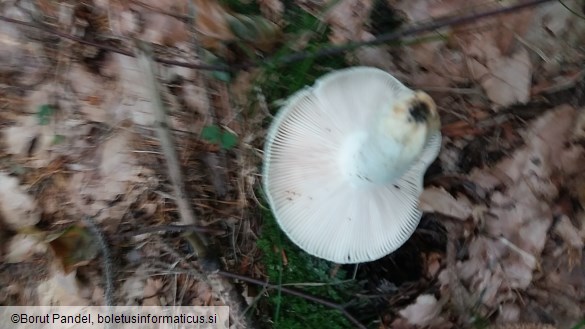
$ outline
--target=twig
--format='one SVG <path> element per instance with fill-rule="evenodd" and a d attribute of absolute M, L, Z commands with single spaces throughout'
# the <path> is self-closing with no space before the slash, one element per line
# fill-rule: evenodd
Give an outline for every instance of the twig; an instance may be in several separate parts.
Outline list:
<path fill-rule="evenodd" d="M 83 222 L 87 225 L 89 229 L 96 238 L 99 246 L 102 252 L 103 260 L 102 259 L 103 267 L 103 271 L 105 290 L 105 302 L 107 306 L 115 306 L 114 295 L 114 283 L 113 264 L 109 247 L 103 234 L 96 224 L 92 218 L 88 216 L 83 216 Z"/>
<path fill-rule="evenodd" d="M 356 328 L 365 329 L 367 328 L 349 312 L 344 305 L 340 304 L 315 296 L 305 293 L 301 291 L 285 287 L 240 275 L 224 271 L 218 271 L 217 274 L 226 277 L 239 280 L 261 286 L 264 288 L 275 289 L 287 294 L 302 298 L 327 307 L 337 310 L 343 314 L 350 322 L 354 324 Z"/>
<path fill-rule="evenodd" d="M 170 224 L 168 225 L 164 225 L 145 227 L 138 229 L 134 229 L 133 231 L 119 235 L 121 237 L 125 238 L 144 234 L 151 233 L 156 233 L 163 232 L 161 233 L 174 232 L 197 232 L 204 233 L 223 234 L 227 233 L 223 230 L 219 230 L 202 226 L 192 225 L 174 225 Z"/>
<path fill-rule="evenodd" d="M 554 0 L 533 0 L 531 1 L 525 1 L 511 6 L 489 10 L 479 13 L 474 13 L 462 16 L 441 18 L 432 21 L 426 24 L 416 24 L 412 26 L 392 32 L 380 35 L 368 41 L 349 43 L 339 46 L 330 47 L 324 48 L 315 52 L 304 51 L 285 56 L 277 57 L 273 57 L 247 64 L 243 64 L 238 68 L 244 68 L 255 67 L 267 63 L 271 63 L 275 65 L 281 65 L 301 61 L 307 58 L 316 58 L 341 54 L 363 46 L 373 46 L 395 41 L 407 36 L 412 36 L 439 29 L 467 24 L 488 17 L 514 12 L 522 9 L 539 5 Z"/>
<path fill-rule="evenodd" d="M 146 77 L 146 81 L 150 89 L 150 94 L 153 101 L 153 110 L 155 118 L 155 125 L 160 142 L 167 164 L 167 168 L 175 196 L 182 224 L 191 225 L 197 225 L 197 220 L 188 200 L 186 194 L 179 160 L 174 145 L 173 139 L 169 129 L 166 110 L 159 91 L 156 68 L 152 59 L 152 51 L 149 45 L 143 42 L 137 41 L 138 48 L 137 57 L 142 70 Z M 208 253 L 207 240 L 203 235 L 198 232 L 192 232 L 186 238 L 193 247 L 200 258 L 206 257 Z"/>
<path fill-rule="evenodd" d="M 585 16 L 584 16 L 580 14 L 575 10 L 567 6 L 562 0 L 558 0 L 559 3 L 566 9 L 570 12 L 577 17 L 578 17 L 585 20 Z"/>
<path fill-rule="evenodd" d="M 426 24 L 415 24 L 409 27 L 393 32 L 380 35 L 368 41 L 349 43 L 339 46 L 326 47 L 314 52 L 304 51 L 293 53 L 287 56 L 275 57 L 271 57 L 264 59 L 233 66 L 202 64 L 195 64 L 158 58 L 153 58 L 154 61 L 164 64 L 194 69 L 203 70 L 221 71 L 226 72 L 252 68 L 268 64 L 275 65 L 280 65 L 289 64 L 303 60 L 307 58 L 315 58 L 342 54 L 360 47 L 378 45 L 391 42 L 396 41 L 403 37 L 412 36 L 439 29 L 467 24 L 482 19 L 498 15 L 505 14 L 546 3 L 555 0 L 533 0 L 529 1 L 525 1 L 507 7 L 499 8 L 457 17 L 450 17 L 434 20 Z M 120 49 L 115 48 L 105 44 L 92 42 L 48 27 L 44 25 L 39 25 L 2 16 L 0 16 L 0 20 L 33 28 L 81 43 L 127 56 L 134 57 L 134 53 Z"/>
<path fill-rule="evenodd" d="M 167 114 L 159 90 L 155 63 L 152 58 L 152 53 L 149 45 L 141 41 L 137 41 L 138 50 L 137 57 L 146 76 L 154 106 L 155 125 L 162 149 L 166 159 L 170 179 L 173 186 L 174 193 L 182 224 L 195 225 L 197 221 L 186 195 L 178 157 L 176 152 L 167 120 Z M 193 232 L 185 236 L 199 257 L 201 268 L 207 275 L 207 280 L 224 304 L 230 307 L 230 317 L 239 328 L 253 328 L 252 324 L 243 316 L 243 298 L 232 283 L 224 277 L 218 277 L 217 272 L 221 265 L 219 258 L 210 250 L 207 238 L 198 232 Z"/>

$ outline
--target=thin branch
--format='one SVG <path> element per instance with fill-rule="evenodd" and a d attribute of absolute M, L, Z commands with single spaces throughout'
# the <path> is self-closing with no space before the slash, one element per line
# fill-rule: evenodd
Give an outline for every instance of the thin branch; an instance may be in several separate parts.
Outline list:
<path fill-rule="evenodd" d="M 454 17 L 447 17 L 437 19 L 425 24 L 415 24 L 409 27 L 392 32 L 380 35 L 368 41 L 349 43 L 340 46 L 328 47 L 312 52 L 305 51 L 294 53 L 290 55 L 278 57 L 274 57 L 251 63 L 242 65 L 241 68 L 255 67 L 267 62 L 277 65 L 289 64 L 303 60 L 307 58 L 315 58 L 336 55 L 350 51 L 363 46 L 373 46 L 396 41 L 403 37 L 416 35 L 427 32 L 436 30 L 447 27 L 452 27 L 471 23 L 475 21 L 493 16 L 505 14 L 553 1 L 554 0 L 533 0 L 519 3 L 511 6 L 489 10 L 483 12 Z"/>
<path fill-rule="evenodd" d="M 89 229 L 96 238 L 99 246 L 102 252 L 103 274 L 104 278 L 105 302 L 107 306 L 115 306 L 114 289 L 114 276 L 113 263 L 110 251 L 108 244 L 104 235 L 95 222 L 93 218 L 88 216 L 83 216 L 83 222 L 87 225 Z"/>
<path fill-rule="evenodd" d="M 287 294 L 302 298 L 313 302 L 339 311 L 351 322 L 358 328 L 363 329 L 367 328 L 349 312 L 344 305 L 340 304 L 315 296 L 305 293 L 301 291 L 281 286 L 267 282 L 255 279 L 229 272 L 223 271 L 217 271 L 218 275 L 254 284 L 266 288 L 279 290 Z"/>
<path fill-rule="evenodd" d="M 166 160 L 169 177 L 173 187 L 176 202 L 182 224 L 191 225 L 198 223 L 186 193 L 181 168 L 169 126 L 166 111 L 159 88 L 156 67 L 153 60 L 150 45 L 142 41 L 137 40 L 137 58 L 149 86 L 153 104 L 153 110 L 155 117 L 155 125 L 162 149 Z M 234 285 L 225 277 L 215 275 L 216 271 L 221 267 L 221 262 L 212 249 L 206 236 L 198 232 L 191 232 L 184 237 L 195 250 L 200 261 L 201 268 L 207 275 L 207 281 L 225 305 L 230 306 L 230 315 L 238 328 L 254 328 L 253 324 L 243 315 L 243 298 Z"/>
<path fill-rule="evenodd" d="M 580 14 L 575 10 L 566 5 L 562 0 L 558 0 L 559 3 L 566 9 L 574 15 L 580 18 L 585 20 L 585 16 L 584 16 Z"/>
<path fill-rule="evenodd" d="M 396 41 L 403 37 L 412 36 L 448 27 L 460 26 L 466 24 L 482 19 L 503 14 L 507 14 L 527 8 L 536 6 L 556 0 L 533 0 L 529 1 L 524 1 L 517 4 L 506 7 L 498 8 L 456 17 L 449 17 L 437 19 L 425 24 L 417 24 L 392 32 L 380 35 L 369 41 L 348 43 L 340 46 L 336 46 L 326 47 L 316 51 L 311 52 L 307 51 L 296 52 L 286 56 L 275 57 L 271 57 L 255 61 L 233 66 L 202 64 L 195 64 L 159 58 L 153 58 L 154 61 L 164 64 L 194 69 L 202 70 L 223 71 L 225 72 L 234 71 L 256 67 L 268 64 L 275 65 L 283 65 L 301 61 L 307 58 L 314 58 L 337 55 L 350 51 L 363 46 L 373 46 Z M 133 53 L 129 51 L 118 49 L 108 45 L 93 42 L 41 25 L 13 19 L 4 16 L 0 16 L 0 20 L 33 28 L 81 43 L 86 44 L 109 51 L 127 56 L 134 57 Z"/>
<path fill-rule="evenodd" d="M 186 232 L 195 232 L 217 234 L 227 234 L 224 230 L 215 229 L 202 226 L 194 225 L 175 225 L 171 224 L 167 225 L 162 225 L 146 227 L 135 229 L 130 232 L 119 235 L 124 238 L 150 233 L 158 233 L 177 232 L 181 233 Z"/>
<path fill-rule="evenodd" d="M 144 42 L 137 41 L 138 48 L 137 53 L 138 62 L 145 76 L 146 82 L 149 87 L 153 105 L 153 112 L 155 119 L 155 125 L 162 150 L 165 156 L 170 180 L 174 191 L 175 201 L 178 207 L 181 223 L 188 225 L 197 225 L 198 223 L 195 215 L 187 196 L 180 164 L 171 132 L 169 131 L 169 127 L 166 110 L 159 89 L 159 84 L 157 76 L 156 67 L 152 59 L 152 50 L 149 45 Z M 185 237 L 195 250 L 200 258 L 206 257 L 209 251 L 207 238 L 202 234 L 198 232 L 192 232 Z"/>

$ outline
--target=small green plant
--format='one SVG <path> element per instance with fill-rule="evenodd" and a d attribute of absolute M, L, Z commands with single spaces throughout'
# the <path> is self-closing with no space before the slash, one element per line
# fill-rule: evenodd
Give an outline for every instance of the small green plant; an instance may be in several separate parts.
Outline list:
<path fill-rule="evenodd" d="M 53 136 L 52 145 L 57 145 L 63 143 L 65 140 L 65 136 L 57 134 Z"/>
<path fill-rule="evenodd" d="M 48 104 L 45 104 L 40 106 L 37 112 L 37 115 L 39 122 L 40 125 L 48 125 L 50 122 L 50 120 L 53 115 L 55 111 L 54 107 Z"/>
<path fill-rule="evenodd" d="M 572 329 L 580 329 L 585 328 L 585 319 L 581 321 L 571 328 Z"/>
<path fill-rule="evenodd" d="M 237 144 L 237 137 L 235 134 L 228 131 L 223 131 L 219 126 L 215 125 L 208 125 L 203 128 L 201 136 L 206 141 L 219 146 L 221 148 L 227 150 L 234 148 Z"/>

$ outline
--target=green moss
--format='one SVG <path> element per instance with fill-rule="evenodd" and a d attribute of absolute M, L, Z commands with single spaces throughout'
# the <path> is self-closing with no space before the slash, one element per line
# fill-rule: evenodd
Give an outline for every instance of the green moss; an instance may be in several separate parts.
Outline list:
<path fill-rule="evenodd" d="M 333 263 L 313 257 L 301 250 L 286 238 L 280 229 L 269 211 L 265 211 L 263 215 L 264 220 L 260 237 L 257 243 L 263 254 L 262 261 L 271 282 L 280 284 L 297 283 L 319 283 L 319 286 L 305 286 L 299 288 L 308 293 L 342 304 L 352 299 L 354 294 L 359 288 L 355 281 L 345 280 L 347 274 L 340 268 L 333 277 L 330 273 L 334 265 Z M 353 327 L 339 311 L 321 305 L 298 297 L 282 294 L 277 291 L 269 291 L 267 306 L 274 312 L 269 316 L 273 328 L 291 329 L 302 328 L 349 328 Z M 286 265 L 283 264 L 283 250 L 286 257 Z"/>

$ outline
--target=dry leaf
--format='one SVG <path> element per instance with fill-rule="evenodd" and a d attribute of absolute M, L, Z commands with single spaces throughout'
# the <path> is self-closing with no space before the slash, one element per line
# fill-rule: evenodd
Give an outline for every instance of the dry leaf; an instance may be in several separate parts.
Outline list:
<path fill-rule="evenodd" d="M 419 295 L 417 298 L 415 303 L 408 306 L 399 312 L 400 316 L 406 319 L 410 324 L 422 326 L 437 324 L 444 320 L 440 317 L 439 317 L 442 307 L 441 305 L 433 295 Z"/>
<path fill-rule="evenodd" d="M 65 274 L 71 273 L 72 271 L 81 266 L 87 265 L 90 261 L 96 257 L 99 251 L 99 246 L 94 235 L 84 227 L 78 226 L 73 226 L 52 236 L 51 235 L 49 245 L 60 262 L 63 268 Z"/>
<path fill-rule="evenodd" d="M 396 68 L 394 66 L 392 58 L 389 53 L 387 48 L 383 46 L 370 46 L 368 47 L 361 47 L 355 50 L 355 56 L 360 65 L 367 66 L 376 67 L 389 72 L 396 72 Z"/>
<path fill-rule="evenodd" d="M 401 0 L 397 1 L 392 1 L 394 8 L 402 11 L 411 22 L 420 22 L 435 18 L 438 18 L 447 15 L 459 14 L 460 15 L 470 10 L 475 5 L 480 2 L 476 0 L 472 1 L 460 0 L 438 0 L 434 1 L 418 0 Z"/>
<path fill-rule="evenodd" d="M 439 213 L 456 219 L 465 220 L 470 217 L 473 211 L 473 206 L 467 198 L 461 195 L 456 199 L 451 194 L 440 187 L 431 187 L 425 189 L 419 197 L 419 206 L 422 211 Z"/>
<path fill-rule="evenodd" d="M 579 236 L 578 229 L 572 225 L 570 220 L 567 216 L 563 215 L 558 221 L 555 226 L 555 231 L 570 247 L 580 251 L 583 249 L 585 242 L 581 236 Z"/>
<path fill-rule="evenodd" d="M 65 104 L 69 106 L 75 106 L 76 110 L 79 110 L 83 113 L 86 120 L 98 122 L 111 122 L 112 116 L 108 112 L 112 102 L 117 101 L 116 97 L 117 95 L 108 88 L 103 88 L 109 86 L 102 77 L 92 73 L 87 70 L 80 65 L 72 65 L 71 69 L 67 71 L 66 79 L 69 81 L 72 89 L 80 101 L 73 105 Z"/>
<path fill-rule="evenodd" d="M 265 51 L 272 48 L 275 43 L 280 41 L 280 28 L 270 20 L 258 15 L 242 15 L 233 12 L 219 2 L 211 0 L 195 0 L 192 4 L 196 10 L 194 19 L 198 40 L 205 49 L 210 50 L 224 57 L 228 57 L 227 44 L 239 40 Z M 183 1 L 177 3 L 170 1 L 168 7 L 157 1 L 144 0 L 134 9 L 140 12 L 146 28 L 142 34 L 141 39 L 160 44 L 176 46 L 190 41 L 191 33 L 189 26 L 179 18 L 189 16 L 189 2 Z M 270 11 L 272 17 L 276 18 L 284 9 L 278 0 L 264 1 L 262 8 L 266 11 Z"/>
<path fill-rule="evenodd" d="M 110 107 L 106 107 L 99 110 L 101 119 L 96 119 L 96 121 L 109 123 L 113 125 L 130 118 L 137 125 L 151 126 L 154 122 L 154 118 L 151 108 L 152 108 L 151 97 L 144 79 L 144 73 L 139 69 L 138 64 L 135 58 L 115 54 L 112 57 L 112 61 L 109 65 L 113 66 L 117 73 L 118 81 L 116 90 L 117 96 L 117 102 L 113 103 Z M 92 113 L 86 111 L 85 115 L 92 116 Z"/>
<path fill-rule="evenodd" d="M 488 72 L 486 76 L 480 80 L 480 84 L 484 89 L 489 99 L 497 105 L 502 107 L 518 103 L 524 103 L 529 100 L 531 83 L 532 69 L 530 58 L 526 49 L 522 48 L 509 57 L 501 56 L 492 58 L 487 61 L 486 66 Z"/>
<path fill-rule="evenodd" d="M 95 216 L 99 215 L 96 221 L 109 217 L 111 225 L 113 220 L 119 220 L 127 213 L 128 207 L 132 204 L 152 186 L 156 184 L 156 179 L 152 175 L 152 170 L 138 165 L 139 153 L 134 152 L 133 141 L 138 141 L 137 136 L 127 131 L 119 131 L 111 134 L 94 153 L 95 161 L 93 170 L 86 170 L 74 173 L 69 180 L 69 187 L 71 199 L 79 211 L 86 215 Z"/>
<path fill-rule="evenodd" d="M 0 54 L 0 74 L 2 74 L 3 84 L 8 77 L 8 84 L 16 86 L 20 85 L 29 86 L 38 84 L 43 78 L 43 76 L 49 68 L 49 62 L 45 60 L 46 56 L 41 45 L 29 40 L 30 36 L 30 32 L 26 33 L 14 24 L 4 23 L 0 25 Z M 12 6 L 12 10 L 8 9 L 3 11 L 2 15 L 14 19 L 21 21 L 30 21 L 30 18 L 21 11 Z"/>
<path fill-rule="evenodd" d="M 578 50 L 579 46 L 585 43 L 585 20 L 569 11 L 565 6 L 578 10 L 582 4 L 581 0 L 567 0 L 560 2 L 555 1 L 535 7 L 536 12 L 532 25 L 527 31 L 526 35 L 522 36 L 523 42 L 531 48 L 531 57 L 539 62 L 533 61 L 537 66 L 534 71 L 535 80 L 541 82 L 551 81 L 564 73 L 569 68 L 573 66 L 581 71 L 583 54 Z"/>
<path fill-rule="evenodd" d="M 58 270 L 53 270 L 52 276 L 47 280 L 39 283 L 37 287 L 37 292 L 39 297 L 39 301 L 37 305 L 71 306 L 73 305 L 78 306 L 88 305 L 89 301 L 85 298 L 81 296 L 81 292 L 76 277 L 76 270 L 66 275 Z"/>
<path fill-rule="evenodd" d="M 122 285 L 120 289 L 120 294 L 122 301 L 124 305 L 137 305 L 137 302 L 142 300 L 145 296 L 144 297 L 144 293 L 146 282 L 147 270 L 150 265 L 148 264 L 142 264 L 134 271 L 133 275 L 127 278 Z"/>
<path fill-rule="evenodd" d="M 179 44 L 189 41 L 190 39 L 189 29 L 187 24 L 174 17 L 168 15 L 150 11 L 144 11 L 141 18 L 145 21 L 145 29 L 140 38 L 145 41 L 161 45 L 170 46 L 176 46 Z"/>
<path fill-rule="evenodd" d="M 24 262 L 30 259 L 33 255 L 38 254 L 42 254 L 46 252 L 47 248 L 46 244 L 40 239 L 38 235 L 30 234 L 22 234 L 22 233 L 14 236 L 8 241 L 5 247 L 6 253 L 4 256 L 4 261 L 8 263 L 15 263 Z"/>
<path fill-rule="evenodd" d="M 2 133 L 6 147 L 6 151 L 10 154 L 16 155 L 20 159 L 28 159 L 28 165 L 37 168 L 47 166 L 53 158 L 51 151 L 55 137 L 54 127 L 47 125 L 40 125 L 38 115 L 34 114 L 33 115 L 21 116 L 17 117 L 14 125 L 3 129 Z"/>
<path fill-rule="evenodd" d="M 470 83 L 474 80 L 480 83 L 490 100 L 499 107 L 519 103 L 523 103 L 529 101 L 532 73 L 531 54 L 516 40 L 526 34 L 533 22 L 534 11 L 530 8 L 505 15 L 500 15 L 455 27 L 441 32 L 447 39 L 416 43 L 408 48 L 404 60 L 411 63 L 411 74 L 414 78 L 413 83 L 420 86 L 451 87 L 455 83 Z M 500 8 L 501 4 L 493 2 L 453 0 L 431 1 L 416 0 L 412 1 L 398 1 L 395 7 L 403 11 L 411 22 L 419 22 L 440 17 L 469 15 L 474 12 Z"/>
<path fill-rule="evenodd" d="M 370 35 L 365 29 L 365 24 L 368 18 L 373 5 L 372 0 L 347 0 L 343 1 L 339 1 L 332 6 L 327 12 L 325 20 L 331 27 L 330 41 L 335 44 L 345 43 L 351 41 L 360 41 L 364 40 Z"/>
<path fill-rule="evenodd" d="M 235 39 L 234 35 L 229 26 L 226 15 L 227 13 L 226 9 L 217 2 L 208 0 L 196 0 L 195 5 L 197 9 L 196 24 L 197 31 L 202 37 L 200 41 L 206 49 L 219 49 L 223 48 L 223 42 Z"/>
<path fill-rule="evenodd" d="M 559 235 L 567 245 L 568 249 L 567 253 L 568 263 L 569 267 L 572 268 L 576 265 L 580 265 L 582 257 L 582 252 L 585 244 L 584 237 L 580 236 L 579 231 L 571 222 L 567 216 L 564 215 L 563 214 L 556 224 L 554 228 L 555 233 Z"/>
<path fill-rule="evenodd" d="M 9 176 L 1 171 L 0 174 L 0 213 L 3 220 L 6 225 L 13 230 L 18 230 L 35 225 L 40 221 L 40 212 L 37 208 L 36 202 L 31 196 L 27 194 L 23 187 L 19 185 L 19 182 L 17 178 Z"/>
<path fill-rule="evenodd" d="M 491 192 L 490 206 L 482 228 L 491 238 L 477 236 L 469 245 L 469 259 L 461 262 L 459 266 L 460 279 L 469 280 L 471 291 L 482 291 L 482 302 L 490 307 L 494 307 L 506 299 L 504 292 L 510 289 L 526 289 L 533 281 L 533 273 L 542 254 L 553 219 L 551 204 L 558 198 L 559 190 L 552 182 L 551 176 L 560 172 L 565 175 L 573 174 L 567 169 L 576 168 L 582 161 L 584 153 L 583 148 L 566 147 L 571 136 L 571 128 L 577 112 L 569 106 L 561 106 L 536 119 L 523 134 L 526 145 L 492 168 L 476 170 L 470 175 L 471 180 Z M 500 190 L 493 191 L 498 185 Z M 490 267 L 485 264 L 495 264 Z"/>
<path fill-rule="evenodd" d="M 164 285 L 162 279 L 156 279 L 148 278 L 144 287 L 143 294 L 144 297 L 142 306 L 160 306 L 160 302 L 159 293 Z"/>
<path fill-rule="evenodd" d="M 497 37 L 496 39 L 496 43 L 502 55 L 507 56 L 511 54 L 518 36 L 524 36 L 529 29 L 533 21 L 535 14 L 535 9 L 530 7 L 514 12 L 496 16 L 497 21 L 497 28 L 493 31 Z"/>
<path fill-rule="evenodd" d="M 282 16 L 284 12 L 284 4 L 279 0 L 257 0 L 260 6 L 260 9 L 263 15 L 272 21 L 277 23 L 282 20 Z"/>

